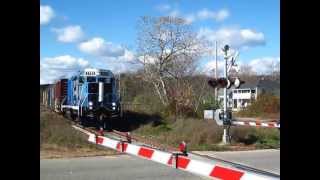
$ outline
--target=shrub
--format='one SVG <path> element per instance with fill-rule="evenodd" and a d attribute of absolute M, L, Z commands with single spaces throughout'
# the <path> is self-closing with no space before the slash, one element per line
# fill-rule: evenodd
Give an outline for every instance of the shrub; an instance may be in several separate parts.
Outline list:
<path fill-rule="evenodd" d="M 264 128 L 241 127 L 236 127 L 238 128 L 232 128 L 231 131 L 232 141 L 234 142 L 238 142 L 243 143 L 247 145 L 251 145 L 254 144 L 259 148 L 276 148 L 280 146 L 280 132 L 278 129 Z"/>
<path fill-rule="evenodd" d="M 259 95 L 256 101 L 255 101 L 249 106 L 245 109 L 237 113 L 238 116 L 256 116 L 267 117 L 274 114 L 279 114 L 280 112 L 280 98 L 272 94 L 265 93 L 260 95 Z"/>
<path fill-rule="evenodd" d="M 221 103 L 217 101 L 216 101 L 214 96 L 207 96 L 203 98 L 204 100 L 200 102 L 199 106 L 197 110 L 197 117 L 199 118 L 203 118 L 203 114 L 204 110 L 211 110 L 218 109 L 221 105 Z"/>

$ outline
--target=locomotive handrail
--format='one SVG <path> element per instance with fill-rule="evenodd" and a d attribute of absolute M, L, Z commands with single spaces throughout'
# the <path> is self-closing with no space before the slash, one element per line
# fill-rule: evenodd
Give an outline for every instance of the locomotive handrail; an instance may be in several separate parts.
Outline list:
<path fill-rule="evenodd" d="M 82 93 L 84 88 L 82 87 L 80 92 L 80 96 L 78 106 L 78 117 L 80 113 L 81 117 L 82 115 L 82 106 L 86 98 L 86 96 L 84 99 L 82 103 L 81 102 L 81 98 L 83 93 Z"/>
<path fill-rule="evenodd" d="M 80 97 L 79 101 L 78 106 L 80 106 L 81 98 L 83 93 L 82 93 L 84 88 L 82 86 L 80 93 Z"/>
<path fill-rule="evenodd" d="M 87 95 L 86 95 L 82 102 L 80 107 L 79 107 L 81 111 L 81 117 L 82 115 L 82 108 L 83 104 L 87 98 L 89 96 Z"/>
<path fill-rule="evenodd" d="M 63 107 L 65 100 L 66 102 L 67 97 L 67 96 L 62 99 L 60 107 L 61 111 L 62 113 L 63 111 Z"/>

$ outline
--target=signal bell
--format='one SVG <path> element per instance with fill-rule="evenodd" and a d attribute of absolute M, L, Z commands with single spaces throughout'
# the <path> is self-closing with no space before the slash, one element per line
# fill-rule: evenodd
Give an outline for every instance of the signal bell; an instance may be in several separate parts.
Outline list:
<path fill-rule="evenodd" d="M 239 88 L 241 85 L 242 84 L 246 83 L 245 82 L 240 80 L 238 77 L 234 79 L 233 83 L 235 87 L 235 88 Z"/>

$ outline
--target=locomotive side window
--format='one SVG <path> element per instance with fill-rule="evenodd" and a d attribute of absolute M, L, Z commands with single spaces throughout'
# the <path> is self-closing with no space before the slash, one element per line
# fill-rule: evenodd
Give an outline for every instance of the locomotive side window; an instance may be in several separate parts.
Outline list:
<path fill-rule="evenodd" d="M 106 78 L 98 78 L 98 82 L 106 82 Z"/>
<path fill-rule="evenodd" d="M 100 72 L 101 75 L 105 76 L 109 76 L 109 73 L 107 72 Z"/>
<path fill-rule="evenodd" d="M 84 83 L 84 77 L 80 76 L 79 79 L 79 83 Z"/>

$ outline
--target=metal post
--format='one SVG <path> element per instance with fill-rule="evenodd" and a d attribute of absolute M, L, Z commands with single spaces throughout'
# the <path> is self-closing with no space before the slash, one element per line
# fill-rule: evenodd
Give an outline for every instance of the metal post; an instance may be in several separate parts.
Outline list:
<path fill-rule="evenodd" d="M 224 131 L 222 140 L 223 144 L 228 144 L 229 142 L 229 130 L 228 125 L 224 125 Z M 227 89 L 225 86 L 224 91 L 224 117 L 223 121 L 226 121 L 227 119 Z M 224 77 L 227 78 L 228 78 L 227 73 L 227 59 L 228 61 L 227 53 L 227 49 L 225 49 L 225 55 L 224 60 L 225 58 L 224 71 Z"/>

